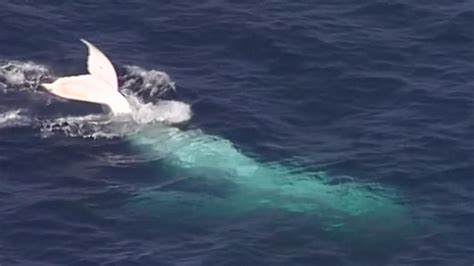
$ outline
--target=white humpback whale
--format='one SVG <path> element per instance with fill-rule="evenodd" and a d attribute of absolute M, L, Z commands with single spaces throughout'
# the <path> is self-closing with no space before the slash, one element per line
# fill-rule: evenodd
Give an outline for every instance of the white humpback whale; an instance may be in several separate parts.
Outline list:
<path fill-rule="evenodd" d="M 224 180 L 234 187 L 223 195 L 212 195 L 197 191 L 185 191 L 162 186 L 152 189 L 147 189 L 129 201 L 132 206 L 143 208 L 162 215 L 186 214 L 219 215 L 234 216 L 257 211 L 262 209 L 283 211 L 287 213 L 316 214 L 318 223 L 326 229 L 334 229 L 344 231 L 354 228 L 371 230 L 377 228 L 382 231 L 386 227 L 401 229 L 409 224 L 410 216 L 406 207 L 392 190 L 377 185 L 357 182 L 332 183 L 328 174 L 310 172 L 298 167 L 277 163 L 265 163 L 254 157 L 244 154 L 231 142 L 218 136 L 210 135 L 198 129 L 183 130 L 163 123 L 155 123 L 143 127 L 141 131 L 125 137 L 125 141 L 140 152 L 146 154 L 158 154 L 161 158 L 160 162 L 169 174 L 179 177 L 188 176 L 203 178 L 209 184 L 217 186 Z M 109 107 L 113 115 L 126 115 L 132 112 L 126 98 L 119 92 L 116 73 L 113 66 L 106 56 L 93 45 L 85 40 L 80 40 L 87 45 L 89 53 L 87 62 L 89 74 L 60 78 L 52 83 L 42 84 L 49 92 L 63 98 L 74 100 L 98 103 Z"/>

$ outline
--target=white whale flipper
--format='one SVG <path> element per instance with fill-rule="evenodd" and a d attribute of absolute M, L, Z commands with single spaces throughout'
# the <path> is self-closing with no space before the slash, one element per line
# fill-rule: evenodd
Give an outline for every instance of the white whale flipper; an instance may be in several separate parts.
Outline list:
<path fill-rule="evenodd" d="M 116 72 L 112 64 L 104 54 L 92 44 L 85 40 L 80 39 L 88 48 L 88 53 L 87 66 L 90 74 L 58 78 L 54 83 L 42 83 L 41 85 L 49 92 L 63 98 L 73 100 L 97 103 L 107 105 L 111 110 L 114 115 L 129 114 L 132 112 L 131 108 L 127 100 L 118 90 L 118 84 Z"/>

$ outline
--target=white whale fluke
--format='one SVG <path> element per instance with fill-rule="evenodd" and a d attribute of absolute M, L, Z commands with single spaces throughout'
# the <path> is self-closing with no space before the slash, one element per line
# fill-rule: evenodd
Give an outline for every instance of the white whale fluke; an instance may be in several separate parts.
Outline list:
<path fill-rule="evenodd" d="M 88 48 L 88 53 L 87 66 L 89 74 L 75 76 L 63 77 L 59 78 L 52 83 L 42 83 L 41 85 L 49 92 L 63 98 L 73 100 L 89 102 L 102 104 L 108 106 L 114 115 L 129 114 L 132 112 L 130 105 L 124 96 L 118 90 L 118 84 L 116 72 L 110 60 L 97 48 L 88 41 L 80 39 Z"/>

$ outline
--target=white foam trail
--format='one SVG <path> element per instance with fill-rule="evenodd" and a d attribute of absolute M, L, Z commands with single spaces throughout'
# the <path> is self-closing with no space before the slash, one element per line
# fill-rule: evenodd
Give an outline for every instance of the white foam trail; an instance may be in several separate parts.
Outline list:
<path fill-rule="evenodd" d="M 40 83 L 40 80 L 44 77 L 49 77 L 49 73 L 48 68 L 40 64 L 37 64 L 33 62 L 7 61 L 0 61 L 0 89 L 5 92 L 10 89 L 18 90 L 22 90 L 33 91 L 37 89 Z"/>
<path fill-rule="evenodd" d="M 2 113 L 0 113 L 0 129 L 2 128 L 15 127 L 28 125 L 32 122 L 31 118 L 26 115 L 22 114 L 23 110 L 22 109 L 19 109 L 15 110 L 9 111 Z"/>
<path fill-rule="evenodd" d="M 96 138 L 102 137 L 105 138 L 111 138 L 121 136 L 121 134 L 113 132 L 108 132 L 107 127 L 110 122 L 107 120 L 107 116 L 101 115 L 88 115 L 84 116 L 72 116 L 62 117 L 54 119 L 42 121 L 40 125 L 41 137 L 49 137 L 57 133 L 61 133 L 71 137 Z"/>
<path fill-rule="evenodd" d="M 139 132 L 145 125 L 160 122 L 170 124 L 182 123 L 190 119 L 191 113 L 189 105 L 181 102 L 173 101 L 161 101 L 154 105 L 150 103 L 145 104 L 140 102 L 137 104 L 132 104 L 133 115 L 132 120 L 127 121 L 119 120 L 114 120 L 114 118 L 104 114 L 98 115 L 74 116 L 63 117 L 50 120 L 43 121 L 40 128 L 43 137 L 48 137 L 56 133 L 61 133 L 71 137 L 96 138 L 111 138 L 127 136 Z M 132 96 L 126 97 L 135 101 L 139 101 L 138 97 Z"/>

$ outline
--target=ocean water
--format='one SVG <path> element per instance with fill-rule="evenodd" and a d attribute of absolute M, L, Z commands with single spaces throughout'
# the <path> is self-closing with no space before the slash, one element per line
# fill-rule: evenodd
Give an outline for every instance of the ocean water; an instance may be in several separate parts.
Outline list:
<path fill-rule="evenodd" d="M 99 1 L 4 0 L 0 6 L 0 265 L 420 265 L 472 265 L 474 261 L 474 140 L 474 4 L 470 1 L 283 1 L 234 1 L 228 0 L 172 1 L 116 0 Z M 344 230 L 357 223 L 358 231 L 328 232 L 312 214 L 261 208 L 224 217 L 225 207 L 210 215 L 199 203 L 193 204 L 192 214 L 173 208 L 166 212 L 162 202 L 148 202 L 146 208 L 131 203 L 145 191 L 158 191 L 171 180 L 180 191 L 197 190 L 206 195 L 216 195 L 227 204 L 234 204 L 228 196 L 236 188 L 226 180 L 200 178 L 201 173 L 190 171 L 184 176 L 171 176 L 164 165 L 163 155 L 149 156 L 131 146 L 128 138 L 140 133 L 142 126 L 186 121 L 177 125 L 184 132 L 198 130 L 229 141 L 235 149 L 263 163 L 292 165 L 307 172 L 324 172 L 334 187 L 343 183 L 376 184 L 397 191 L 397 204 L 407 210 L 407 225 L 386 236 L 381 229 L 390 227 L 392 222 L 346 222 Z M 118 71 L 120 88 L 134 108 L 133 123 L 110 127 L 100 126 L 103 109 L 98 105 L 61 100 L 41 90 L 39 84 L 61 76 L 84 73 L 86 50 L 78 38 L 84 38 L 95 44 L 110 57 Z"/>

